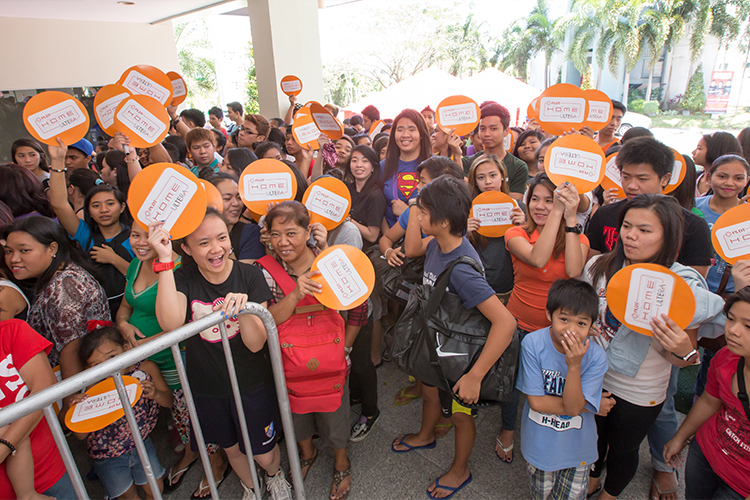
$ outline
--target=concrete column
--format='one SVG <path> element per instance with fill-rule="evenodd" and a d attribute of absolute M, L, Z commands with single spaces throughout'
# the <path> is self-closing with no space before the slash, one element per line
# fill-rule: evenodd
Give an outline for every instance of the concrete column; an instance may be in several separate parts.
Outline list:
<path fill-rule="evenodd" d="M 303 89 L 298 99 L 302 103 L 310 100 L 323 101 L 322 59 L 320 53 L 320 47 L 317 0 L 248 0 L 248 11 L 250 20 L 261 113 L 268 118 L 284 116 L 289 106 L 288 97 L 280 90 L 280 79 L 286 75 L 293 74 L 303 81 Z"/>

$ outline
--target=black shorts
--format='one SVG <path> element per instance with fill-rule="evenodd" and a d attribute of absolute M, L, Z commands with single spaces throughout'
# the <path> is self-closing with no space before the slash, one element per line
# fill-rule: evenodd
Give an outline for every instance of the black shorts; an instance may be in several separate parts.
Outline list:
<path fill-rule="evenodd" d="M 280 421 L 279 412 L 275 393 L 272 384 L 266 383 L 259 387 L 242 393 L 241 397 L 252 451 L 254 455 L 261 455 L 271 451 L 276 445 Z M 212 398 L 194 397 L 197 414 L 206 443 L 213 443 L 223 448 L 229 448 L 239 443 L 241 453 L 246 453 L 244 445 L 236 406 L 234 398 Z M 193 450 L 199 449 L 191 423 L 190 443 Z"/>

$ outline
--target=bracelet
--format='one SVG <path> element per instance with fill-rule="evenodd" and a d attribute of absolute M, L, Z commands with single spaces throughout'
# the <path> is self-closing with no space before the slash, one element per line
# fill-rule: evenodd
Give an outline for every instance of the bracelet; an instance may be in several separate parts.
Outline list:
<path fill-rule="evenodd" d="M 139 159 L 129 160 L 126 156 L 125 161 L 127 163 L 133 163 L 131 164 L 139 163 Z"/>
<path fill-rule="evenodd" d="M 383 255 L 387 260 L 387 253 L 389 250 L 393 250 L 393 248 L 388 248 Z"/>
<path fill-rule="evenodd" d="M 354 347 L 345 347 L 344 350 L 345 350 L 345 354 L 348 355 L 352 352 L 353 348 Z"/>
<path fill-rule="evenodd" d="M 49 170 L 53 172 L 59 173 L 63 173 L 67 172 L 67 168 L 59 169 L 50 168 Z"/>
<path fill-rule="evenodd" d="M 15 446 L 8 441 L 4 439 L 0 438 L 0 444 L 2 444 L 8 447 L 11 451 L 11 455 L 14 456 L 16 455 L 16 450 Z"/>

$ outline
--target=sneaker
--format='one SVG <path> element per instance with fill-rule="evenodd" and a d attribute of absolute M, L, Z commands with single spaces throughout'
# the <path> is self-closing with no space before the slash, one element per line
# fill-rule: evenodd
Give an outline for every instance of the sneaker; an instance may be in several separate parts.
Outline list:
<path fill-rule="evenodd" d="M 255 500 L 256 498 L 254 491 L 251 487 L 246 486 L 243 481 L 240 481 L 242 487 L 244 491 L 242 498 L 242 500 Z M 259 487 L 262 492 L 264 485 L 264 479 L 262 475 L 258 475 Z"/>
<path fill-rule="evenodd" d="M 350 441 L 355 442 L 361 441 L 368 436 L 380 415 L 380 411 L 378 409 L 376 413 L 373 417 L 367 417 L 363 415 L 360 418 L 354 425 L 351 430 Z"/>
<path fill-rule="evenodd" d="M 286 481 L 284 473 L 281 468 L 275 476 L 267 476 L 266 485 L 267 490 L 269 491 L 273 500 L 292 500 L 291 489 L 290 484 Z"/>

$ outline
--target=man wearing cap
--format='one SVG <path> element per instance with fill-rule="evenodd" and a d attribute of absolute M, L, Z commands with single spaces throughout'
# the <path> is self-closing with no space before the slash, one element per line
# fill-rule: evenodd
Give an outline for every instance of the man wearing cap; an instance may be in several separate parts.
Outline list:
<path fill-rule="evenodd" d="M 86 139 L 84 138 L 73 144 L 68 146 L 68 147 L 65 159 L 65 169 L 72 170 L 82 168 L 89 168 L 89 164 L 91 160 L 91 155 L 93 152 L 93 145 Z"/>
<path fill-rule="evenodd" d="M 528 178 L 528 168 L 525 162 L 504 150 L 504 142 L 510 121 L 510 112 L 503 106 L 494 102 L 486 102 L 480 109 L 479 135 L 485 150 L 470 157 L 462 157 L 464 171 L 467 176 L 473 161 L 480 155 L 485 153 L 494 155 L 503 163 L 508 175 L 508 184 L 511 197 L 517 200 L 522 200 Z"/>

